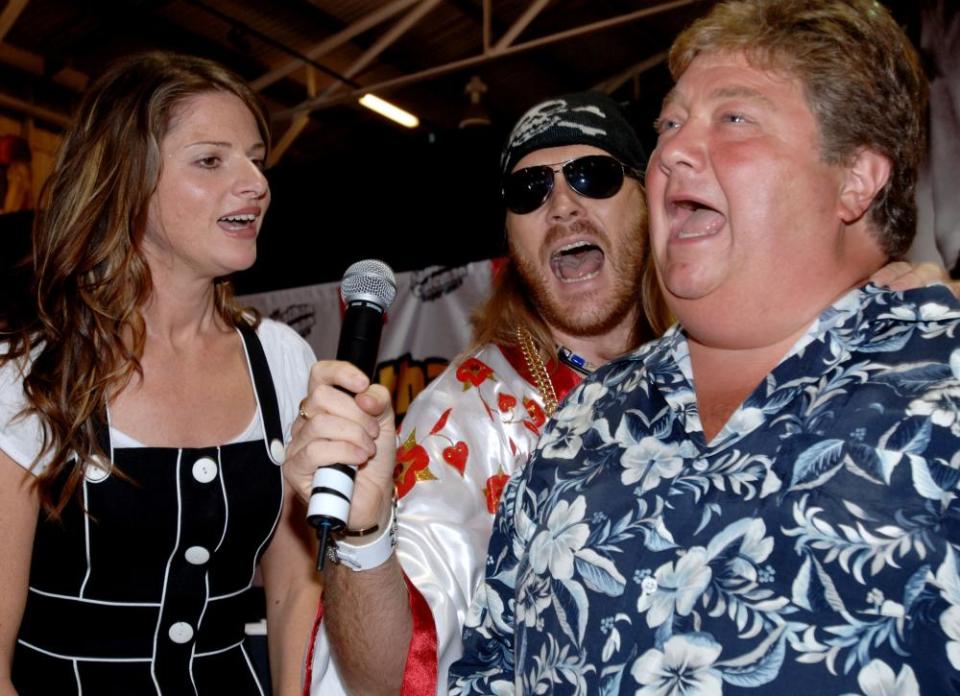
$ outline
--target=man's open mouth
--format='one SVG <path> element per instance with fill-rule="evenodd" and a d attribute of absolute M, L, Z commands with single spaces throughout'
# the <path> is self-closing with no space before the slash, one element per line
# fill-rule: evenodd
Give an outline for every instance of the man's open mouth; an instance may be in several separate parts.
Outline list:
<path fill-rule="evenodd" d="M 674 201 L 671 205 L 673 218 L 671 226 L 672 236 L 677 239 L 693 239 L 710 236 L 717 233 L 724 225 L 727 217 L 715 209 L 697 201 L 687 199 Z"/>
<path fill-rule="evenodd" d="M 568 283 L 585 281 L 598 276 L 604 263 L 605 257 L 603 250 L 598 246 L 586 241 L 578 241 L 559 248 L 551 256 L 550 265 L 555 275 L 561 282 Z"/>

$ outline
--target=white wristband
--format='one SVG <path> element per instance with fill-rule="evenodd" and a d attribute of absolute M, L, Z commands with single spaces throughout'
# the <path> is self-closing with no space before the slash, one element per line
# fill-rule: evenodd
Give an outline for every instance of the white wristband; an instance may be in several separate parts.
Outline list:
<path fill-rule="evenodd" d="M 362 571 L 374 569 L 387 561 L 393 553 L 397 543 L 396 503 L 394 503 L 389 520 L 383 531 L 374 539 L 367 544 L 361 545 L 356 545 L 340 540 L 328 547 L 327 555 L 329 560 L 337 564 L 342 564 L 354 571 Z"/>

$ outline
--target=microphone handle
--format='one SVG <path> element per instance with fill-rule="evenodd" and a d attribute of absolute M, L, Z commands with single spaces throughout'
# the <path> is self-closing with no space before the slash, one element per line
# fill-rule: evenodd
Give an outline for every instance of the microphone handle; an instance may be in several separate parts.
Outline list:
<path fill-rule="evenodd" d="M 319 541 L 317 569 L 323 570 L 329 533 L 339 531 L 345 527 L 348 518 L 356 470 L 355 466 L 338 463 L 317 469 L 313 477 L 311 494 L 307 512 L 307 522 L 316 528 Z M 343 319 L 336 359 L 352 363 L 372 380 L 376 365 L 383 320 L 383 310 L 378 304 L 360 301 L 348 305 Z"/>
<path fill-rule="evenodd" d="M 376 366 L 383 321 L 383 308 L 374 303 L 359 301 L 348 304 L 344 317 L 336 356 L 337 360 L 349 362 L 357 367 L 372 380 Z"/>

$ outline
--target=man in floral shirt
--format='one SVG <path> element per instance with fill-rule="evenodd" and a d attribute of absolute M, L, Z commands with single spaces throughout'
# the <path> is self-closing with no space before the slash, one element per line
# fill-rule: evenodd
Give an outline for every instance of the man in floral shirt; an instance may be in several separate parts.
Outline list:
<path fill-rule="evenodd" d="M 646 159 L 638 137 L 616 103 L 600 93 L 575 93 L 541 102 L 521 117 L 509 138 L 501 158 L 509 258 L 498 270 L 493 295 L 475 320 L 475 344 L 419 395 L 405 416 L 395 459 L 392 449 L 360 471 L 351 509 L 350 527 L 387 526 L 391 489 L 396 485 L 398 552 L 378 565 L 354 570 L 327 563 L 324 619 L 313 661 L 313 693 L 328 696 L 344 693 L 446 693 L 446 669 L 460 654 L 461 626 L 480 578 L 494 515 L 505 481 L 527 460 L 553 407 L 594 365 L 632 349 L 665 330 L 667 313 L 654 283 L 643 277 L 647 260 L 645 199 L 639 178 Z M 336 406 L 316 395 L 303 404 L 315 422 Z M 324 430 L 323 439 L 351 431 L 348 423 Z M 347 537 L 339 546 L 365 541 Z"/>
<path fill-rule="evenodd" d="M 904 254 L 915 228 L 913 190 L 924 141 L 925 81 L 910 43 L 882 5 L 871 0 L 744 0 L 723 2 L 679 37 L 669 55 L 676 86 L 665 98 L 646 178 L 652 250 L 668 302 L 681 323 L 660 340 L 598 370 L 568 396 L 523 472 L 507 486 L 491 540 L 485 578 L 468 616 L 463 659 L 450 669 L 452 694 L 865 694 L 954 694 L 960 679 L 960 346 L 960 306 L 943 286 L 895 293 L 864 282 L 887 260 Z"/>

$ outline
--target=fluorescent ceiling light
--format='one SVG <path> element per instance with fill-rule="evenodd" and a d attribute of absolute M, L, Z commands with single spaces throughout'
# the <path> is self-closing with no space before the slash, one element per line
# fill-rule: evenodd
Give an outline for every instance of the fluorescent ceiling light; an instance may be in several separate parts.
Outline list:
<path fill-rule="evenodd" d="M 395 105 L 372 94 L 368 93 L 358 100 L 360 104 L 401 125 L 408 128 L 416 128 L 419 124 L 419 119 L 414 115 L 400 108 Z"/>

